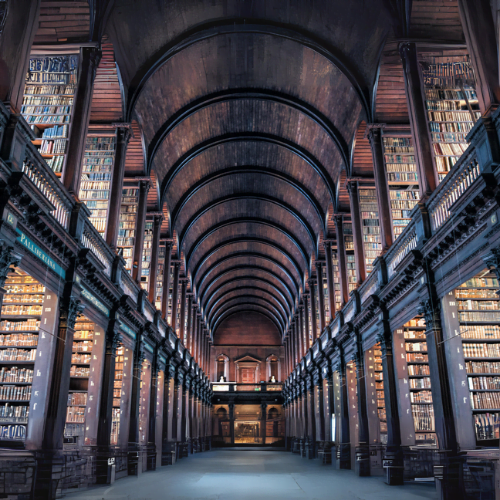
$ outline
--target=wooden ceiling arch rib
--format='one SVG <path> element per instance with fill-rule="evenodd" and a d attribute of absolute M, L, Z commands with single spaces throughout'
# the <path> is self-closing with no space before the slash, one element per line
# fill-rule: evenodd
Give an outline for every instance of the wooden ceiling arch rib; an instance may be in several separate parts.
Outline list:
<path fill-rule="evenodd" d="M 372 121 L 372 88 L 385 38 L 390 31 L 391 15 L 385 8 L 359 0 L 341 3 L 315 0 L 315 9 L 302 3 L 290 10 L 287 20 L 266 1 L 209 0 L 176 2 L 167 7 L 156 0 L 140 1 L 116 0 L 107 24 L 127 94 L 126 118 L 138 124 L 143 156 L 147 149 L 146 162 L 128 169 L 126 175 L 152 174 L 154 188 L 148 199 L 148 209 L 163 211 L 162 238 L 173 238 L 176 258 L 180 258 L 212 333 L 222 319 L 236 311 L 257 310 L 271 318 L 282 334 L 292 318 L 315 259 L 322 255 L 321 242 L 331 228 L 329 207 L 340 205 L 335 193 L 343 172 L 350 167 L 349 148 L 361 120 Z M 356 23 L 349 26 L 343 21 L 356 15 Z M 144 26 L 148 29 L 130 31 L 130 26 Z"/>
<path fill-rule="evenodd" d="M 197 280 L 198 272 L 202 270 L 204 265 L 208 260 L 212 256 L 223 251 L 225 247 L 232 245 L 244 243 L 260 243 L 278 251 L 286 258 L 297 273 L 299 277 L 299 281 L 303 283 L 304 276 L 297 262 L 282 246 L 276 245 L 273 241 L 260 238 L 236 238 L 224 241 L 213 247 L 208 253 L 201 257 L 199 261 L 194 268 L 192 273 L 193 281 Z M 200 282 L 201 282 L 206 274 L 202 272 Z"/>
<path fill-rule="evenodd" d="M 266 260 L 278 267 L 296 284 L 296 288 L 300 290 L 300 285 L 302 281 L 299 276 L 295 276 L 279 261 L 268 254 L 251 251 L 240 252 L 235 252 L 223 257 L 214 263 L 208 268 L 205 271 L 201 276 L 198 282 L 200 287 L 206 279 L 211 273 L 216 271 L 221 265 L 226 263 L 231 260 L 245 258 L 249 258 Z"/>
<path fill-rule="evenodd" d="M 234 279 L 244 276 L 246 280 L 254 273 L 256 277 L 263 277 L 266 279 L 274 281 L 276 288 L 281 290 L 281 294 L 288 295 L 292 304 L 295 303 L 299 295 L 299 289 L 295 285 L 291 279 L 287 279 L 286 275 L 281 275 L 276 270 L 267 268 L 265 266 L 257 264 L 247 264 L 230 267 L 220 271 L 215 275 L 199 286 L 200 298 L 200 304 L 203 308 L 210 293 L 212 293 L 210 290 L 216 291 L 221 286 L 220 279 L 231 277 Z"/>
<path fill-rule="evenodd" d="M 243 305 L 243 307 L 253 306 L 257 306 L 266 311 L 274 317 L 279 327 L 280 332 L 283 334 L 287 323 L 285 320 L 271 302 L 266 299 L 253 296 L 239 296 L 230 299 L 227 301 L 217 309 L 208 325 L 211 331 L 213 332 L 220 316 L 226 311 L 231 309 L 235 306 Z"/>
<path fill-rule="evenodd" d="M 290 296 L 283 292 L 280 288 L 276 286 L 275 282 L 261 276 L 250 275 L 246 276 L 241 276 L 227 280 L 220 284 L 218 288 L 207 298 L 207 305 L 211 299 L 229 287 L 254 286 L 257 288 L 261 288 L 266 289 L 266 287 L 270 287 L 276 295 L 282 298 L 290 312 L 292 315 L 294 308 L 294 304 Z"/>
<path fill-rule="evenodd" d="M 186 266 L 190 266 L 192 256 L 205 240 L 219 230 L 224 227 L 245 223 L 246 224 L 256 224 L 269 227 L 278 231 L 295 245 L 305 262 L 306 267 L 309 262 L 307 255 L 307 252 L 304 246 L 290 234 L 289 234 L 285 228 L 275 223 L 269 222 L 268 220 L 255 217 L 242 217 L 240 218 L 230 219 L 214 226 L 199 237 L 186 255 Z"/>
<path fill-rule="evenodd" d="M 220 323 L 231 316 L 236 314 L 240 314 L 250 312 L 257 312 L 267 317 L 275 326 L 280 334 L 283 335 L 283 332 L 279 324 L 276 319 L 268 310 L 256 305 L 252 304 L 248 304 L 242 307 L 235 306 L 229 309 L 220 315 L 214 323 L 212 327 L 212 334 L 214 335 Z"/>
<path fill-rule="evenodd" d="M 248 298 L 253 298 L 255 297 L 264 300 L 278 313 L 279 313 L 284 325 L 286 324 L 286 319 L 290 314 L 277 298 L 270 292 L 264 289 L 260 289 L 257 287 L 240 287 L 229 290 L 221 295 L 219 299 L 215 300 L 213 304 L 207 305 L 206 312 L 207 320 L 210 324 L 212 320 L 217 314 L 219 308 L 224 306 L 228 302 L 234 298 L 239 298 L 243 297 Z"/>
<path fill-rule="evenodd" d="M 226 282 L 225 286 L 220 286 L 207 300 L 205 309 L 208 315 L 215 304 L 217 304 L 227 293 L 235 291 L 251 290 L 257 293 L 266 293 L 272 295 L 277 302 L 279 302 L 280 306 L 288 317 L 293 312 L 291 307 L 282 295 L 277 293 L 277 291 L 273 285 L 254 279 L 252 280 L 237 281 L 236 283 Z"/>

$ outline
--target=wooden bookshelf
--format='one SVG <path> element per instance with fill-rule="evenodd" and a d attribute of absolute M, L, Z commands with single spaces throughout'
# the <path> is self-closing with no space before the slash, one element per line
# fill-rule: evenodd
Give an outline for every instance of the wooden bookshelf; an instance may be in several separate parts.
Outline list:
<path fill-rule="evenodd" d="M 370 428 L 369 432 L 371 444 L 387 444 L 387 421 L 385 405 L 384 384 L 383 378 L 382 355 L 380 344 L 376 344 L 372 348 L 367 350 L 365 354 L 365 360 L 367 383 L 367 406 L 369 413 L 369 422 Z"/>
<path fill-rule="evenodd" d="M 33 142 L 56 175 L 61 176 L 64 169 L 66 155 L 68 150 L 68 141 L 72 118 L 77 81 L 78 61 L 78 55 L 60 55 L 56 56 L 35 56 L 31 57 L 27 74 L 21 113 L 34 132 L 37 139 Z"/>
<path fill-rule="evenodd" d="M 116 131 L 103 132 L 93 131 L 89 131 L 86 142 L 83 164 L 82 176 L 79 196 L 81 201 L 83 201 L 90 210 L 90 220 L 104 239 L 109 209 L 109 199 L 115 155 L 116 143 Z"/>
<path fill-rule="evenodd" d="M 357 281 L 356 266 L 354 250 L 354 244 L 352 227 L 352 223 L 343 222 L 344 238 L 346 257 L 346 262 L 348 282 L 348 292 L 350 292 L 357 288 Z"/>
<path fill-rule="evenodd" d="M 122 200 L 120 210 L 119 229 L 118 234 L 117 247 L 122 250 L 122 255 L 125 261 L 125 269 L 131 274 L 133 263 L 137 212 L 138 200 L 138 187 L 132 187 L 130 188 L 124 188 L 122 192 Z"/>
<path fill-rule="evenodd" d="M 393 230 L 395 240 L 403 231 L 406 226 L 411 220 L 410 213 L 417 203 L 419 199 L 419 185 L 414 153 L 414 149 L 411 137 L 383 137 L 384 156 L 384 160 L 389 189 Z"/>
<path fill-rule="evenodd" d="M 172 308 L 173 286 L 173 282 L 174 274 L 173 270 L 174 268 L 172 264 L 170 268 L 169 291 L 168 289 L 168 304 L 167 321 L 169 325 L 172 325 Z"/>
<path fill-rule="evenodd" d="M 363 187 L 359 189 L 359 199 L 363 236 L 363 244 L 367 276 L 373 270 L 373 261 L 380 255 L 381 249 L 381 241 L 377 199 L 376 190 Z"/>
<path fill-rule="evenodd" d="M 407 371 L 409 382 L 409 389 L 411 408 L 413 419 L 416 445 L 425 446 L 437 446 L 437 438 L 435 432 L 434 410 L 432 402 L 430 371 L 428 361 L 425 320 L 422 318 L 415 318 L 404 325 L 403 330 L 405 345 Z"/>
<path fill-rule="evenodd" d="M 341 298 L 340 283 L 340 279 L 338 259 L 338 252 L 333 250 L 332 255 L 332 264 L 334 284 L 334 296 L 335 308 L 338 312 L 341 308 Z"/>
<path fill-rule="evenodd" d="M 159 247 L 158 255 L 157 274 L 156 288 L 155 297 L 155 305 L 156 309 L 160 311 L 161 307 L 163 292 L 163 286 L 164 270 L 166 251 L 166 247 L 167 246 L 163 245 Z"/>
<path fill-rule="evenodd" d="M 124 356 L 125 350 L 122 344 L 116 349 L 115 370 L 113 392 L 112 425 L 110 443 L 112 445 L 117 445 L 120 431 L 121 403 L 124 368 Z"/>
<path fill-rule="evenodd" d="M 42 313 L 42 304 L 45 298 L 45 287 L 29 275 L 18 269 L 9 273 L 5 285 L 5 293 L 1 312 L 0 329 L 0 442 L 23 442 L 26 438 L 32 392 L 32 388 Z"/>
<path fill-rule="evenodd" d="M 82 316 L 76 320 L 73 342 L 70 375 L 70 388 L 68 396 L 68 402 L 66 418 L 66 424 L 64 432 L 64 436 L 68 442 L 83 444 L 85 437 L 85 422 L 86 408 L 88 401 L 89 380 L 90 376 L 95 329 L 95 324 Z"/>
<path fill-rule="evenodd" d="M 473 68 L 468 55 L 456 56 L 441 56 L 420 54 L 420 64 L 425 93 L 427 116 L 433 146 L 433 150 L 439 181 L 441 182 L 453 166 L 459 159 L 468 146 L 466 137 L 480 116 L 478 100 L 475 88 L 475 80 Z"/>
<path fill-rule="evenodd" d="M 464 283 L 455 290 L 455 294 L 466 373 L 476 441 L 479 446 L 491 445 L 498 446 L 500 434 L 500 298 L 497 294 L 498 286 L 498 281 L 492 273 L 485 271 Z"/>
<path fill-rule="evenodd" d="M 330 321 L 331 316 L 330 315 L 329 297 L 328 284 L 326 269 L 326 266 L 322 266 L 323 271 L 322 274 L 322 286 L 324 297 L 325 320 L 325 322 L 327 325 Z"/>
<path fill-rule="evenodd" d="M 141 287 L 148 292 L 149 288 L 149 284 L 151 269 L 150 270 L 152 252 L 153 232 L 153 221 L 147 220 L 145 224 L 145 231 L 142 256 L 141 281 Z"/>

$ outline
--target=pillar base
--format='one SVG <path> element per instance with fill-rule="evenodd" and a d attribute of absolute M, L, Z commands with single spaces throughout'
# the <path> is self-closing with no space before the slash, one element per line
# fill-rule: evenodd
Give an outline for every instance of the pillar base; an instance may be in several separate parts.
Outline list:
<path fill-rule="evenodd" d="M 147 455 L 147 450 L 142 446 L 135 443 L 129 443 L 128 454 L 128 475 L 138 476 L 141 475 L 144 469 L 144 455 Z"/>
<path fill-rule="evenodd" d="M 188 451 L 188 455 L 191 454 L 193 454 L 194 450 L 194 446 L 193 439 L 189 438 L 188 439 L 187 443 Z"/>
<path fill-rule="evenodd" d="M 345 444 L 340 444 L 336 445 L 335 450 L 335 469 L 351 469 L 350 445 L 350 442 Z"/>
<path fill-rule="evenodd" d="M 175 464 L 176 456 L 176 449 L 175 442 L 164 441 L 162 447 L 162 453 L 161 464 L 162 466 L 171 465 Z"/>
<path fill-rule="evenodd" d="M 116 465 L 116 458 L 118 450 L 114 447 L 110 446 L 99 446 L 96 451 L 96 484 L 113 484 L 115 479 Z"/>
<path fill-rule="evenodd" d="M 333 444 L 332 442 L 324 441 L 320 441 L 322 442 L 317 442 L 317 452 L 318 456 L 321 460 L 322 464 L 323 464 L 327 465 L 332 463 L 332 452 Z"/>
<path fill-rule="evenodd" d="M 368 445 L 363 445 L 356 447 L 355 454 L 356 461 L 355 462 L 355 471 L 358 476 L 363 477 L 370 476 L 370 458 L 369 449 Z"/>
<path fill-rule="evenodd" d="M 465 490 L 463 478 L 463 468 L 464 458 L 460 457 L 445 457 L 441 465 L 434 466 L 436 486 L 440 500 L 465 500 Z"/>
<path fill-rule="evenodd" d="M 402 451 L 399 449 L 394 449 L 392 450 L 388 448 L 385 453 L 383 457 L 383 466 L 385 473 L 385 480 L 386 484 L 391 485 L 404 485 L 404 463 Z"/>
<path fill-rule="evenodd" d="M 305 456 L 309 459 L 314 459 L 317 457 L 316 450 L 316 442 L 310 439 L 306 439 L 305 450 L 306 454 Z"/>

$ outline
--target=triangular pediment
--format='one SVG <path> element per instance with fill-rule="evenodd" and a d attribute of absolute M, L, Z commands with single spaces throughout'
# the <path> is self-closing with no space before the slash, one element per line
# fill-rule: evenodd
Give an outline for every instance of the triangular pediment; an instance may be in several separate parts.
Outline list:
<path fill-rule="evenodd" d="M 236 360 L 235 359 L 235 363 L 244 362 L 250 362 L 257 363 L 261 363 L 261 361 L 251 356 L 247 355 L 244 356 Z"/>

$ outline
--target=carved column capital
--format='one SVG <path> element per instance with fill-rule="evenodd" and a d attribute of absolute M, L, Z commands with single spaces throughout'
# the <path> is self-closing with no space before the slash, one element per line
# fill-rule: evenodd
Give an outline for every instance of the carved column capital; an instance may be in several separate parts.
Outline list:
<path fill-rule="evenodd" d="M 418 314 L 423 315 L 426 323 L 426 328 L 431 329 L 440 328 L 441 324 L 440 311 L 440 306 L 439 302 L 427 299 L 422 301 L 421 301 L 418 307 Z"/>
<path fill-rule="evenodd" d="M 74 329 L 75 324 L 78 316 L 82 313 L 85 307 L 80 300 L 72 296 L 62 303 L 61 310 L 62 316 L 66 322 L 66 326 L 69 328 Z"/>
<path fill-rule="evenodd" d="M 22 256 L 14 251 L 14 247 L 10 246 L 4 246 L 0 251 L 0 287 L 3 288 L 11 265 L 17 266 L 21 262 Z"/>

